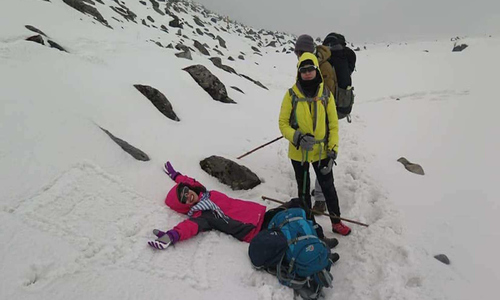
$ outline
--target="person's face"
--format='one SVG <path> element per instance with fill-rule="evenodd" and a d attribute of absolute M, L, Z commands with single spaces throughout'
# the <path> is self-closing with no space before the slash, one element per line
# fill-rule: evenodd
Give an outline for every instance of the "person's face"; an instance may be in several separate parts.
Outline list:
<path fill-rule="evenodd" d="M 316 76 L 317 69 L 316 68 L 314 65 L 305 65 L 307 66 L 300 67 L 299 70 L 300 75 L 302 80 L 306 81 L 311 80 L 313 80 Z"/>
<path fill-rule="evenodd" d="M 186 186 L 185 186 L 182 191 L 180 202 L 191 206 L 199 202 L 199 198 L 197 194 Z"/>

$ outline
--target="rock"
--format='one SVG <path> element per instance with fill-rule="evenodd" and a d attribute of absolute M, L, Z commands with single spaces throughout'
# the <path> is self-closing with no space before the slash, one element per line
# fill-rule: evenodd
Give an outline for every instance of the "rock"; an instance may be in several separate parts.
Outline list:
<path fill-rule="evenodd" d="M 199 42 L 197 40 L 193 40 L 194 42 L 194 47 L 198 49 L 202 54 L 209 56 L 210 54 L 207 49 L 206 49 L 204 45 L 203 45 Z"/>
<path fill-rule="evenodd" d="M 267 47 L 276 47 L 276 41 L 272 41 L 265 46 Z"/>
<path fill-rule="evenodd" d="M 159 3 L 155 0 L 149 0 L 152 4 L 153 5 L 153 9 L 159 14 L 163 16 L 165 15 L 165 13 L 159 9 Z"/>
<path fill-rule="evenodd" d="M 47 40 L 47 41 L 51 48 L 54 48 L 64 52 L 70 53 L 66 50 L 61 46 L 57 43 L 51 40 Z"/>
<path fill-rule="evenodd" d="M 238 74 L 241 76 L 257 85 L 267 90 L 269 89 L 266 87 L 261 83 L 260 82 L 253 79 L 248 76 L 247 76 L 243 74 Z"/>
<path fill-rule="evenodd" d="M 166 26 L 165 25 L 161 25 L 160 27 L 162 31 L 164 31 L 168 33 L 169 32 Z"/>
<path fill-rule="evenodd" d="M 174 48 L 172 44 L 173 43 L 171 43 L 167 45 L 166 48 L 173 49 Z"/>
<path fill-rule="evenodd" d="M 207 35 L 213 39 L 215 39 L 215 35 L 209 32 L 206 32 L 206 36 Z"/>
<path fill-rule="evenodd" d="M 249 169 L 225 158 L 214 155 L 204 159 L 205 160 L 200 161 L 200 165 L 203 170 L 209 174 L 217 178 L 221 182 L 229 186 L 234 190 L 247 190 L 253 188 L 261 183 L 260 179 Z"/>
<path fill-rule="evenodd" d="M 204 34 L 202 30 L 198 28 L 196 28 L 196 33 L 200 35 L 201 36 L 205 35 Z"/>
<path fill-rule="evenodd" d="M 236 61 L 235 60 L 231 55 L 230 57 L 229 55 L 228 60 L 232 61 Z"/>
<path fill-rule="evenodd" d="M 454 49 L 453 47 L 452 52 L 460 52 L 467 48 L 469 46 L 466 44 L 461 44 L 459 45 L 454 45 Z"/>
<path fill-rule="evenodd" d="M 169 26 L 171 27 L 183 29 L 183 25 L 181 23 L 180 19 L 175 15 L 171 14 L 170 16 L 174 19 L 173 20 L 169 22 Z"/>
<path fill-rule="evenodd" d="M 147 154 L 123 140 L 115 136 L 107 130 L 99 126 L 100 129 L 102 130 L 116 143 L 126 152 L 136 159 L 136 160 L 143 161 L 149 161 L 150 159 Z"/>
<path fill-rule="evenodd" d="M 222 64 L 222 61 L 220 57 L 211 57 L 210 59 L 216 67 L 217 67 L 229 73 L 237 74 L 237 73 L 232 67 Z"/>
<path fill-rule="evenodd" d="M 134 87 L 139 91 L 147 98 L 151 101 L 154 106 L 164 115 L 170 119 L 176 121 L 181 121 L 176 115 L 170 102 L 161 92 L 154 88 L 146 85 L 135 84 Z"/>
<path fill-rule="evenodd" d="M 81 12 L 81 13 L 88 14 L 92 16 L 98 21 L 104 25 L 111 28 L 107 21 L 105 20 L 98 10 L 94 7 L 86 4 L 81 0 L 62 0 L 64 3 L 73 8 Z"/>
<path fill-rule="evenodd" d="M 142 20 L 142 24 L 148 27 L 150 27 L 149 24 L 148 26 L 146 22 L 143 18 Z"/>
<path fill-rule="evenodd" d="M 33 26 L 29 25 L 25 25 L 25 27 L 29 30 L 44 36 L 47 37 L 47 35 L 45 33 L 38 29 Z"/>
<path fill-rule="evenodd" d="M 239 55 L 238 57 L 240 60 L 244 60 L 245 59 L 243 55 Z"/>
<path fill-rule="evenodd" d="M 176 57 L 183 58 L 190 60 L 192 60 L 192 56 L 190 51 L 189 50 L 188 48 L 187 51 L 183 51 L 175 54 Z"/>
<path fill-rule="evenodd" d="M 36 36 L 32 36 L 25 39 L 28 41 L 30 41 L 38 43 L 42 45 L 45 45 L 43 38 L 41 35 L 34 35 Z"/>
<path fill-rule="evenodd" d="M 187 71 L 192 77 L 214 100 L 219 101 L 225 103 L 237 103 L 230 99 L 227 94 L 227 91 L 223 83 L 204 66 L 202 65 L 195 65 L 184 68 L 183 70 Z"/>
<path fill-rule="evenodd" d="M 155 21 L 152 17 L 148 15 L 147 18 L 150 22 L 154 23 Z"/>
<path fill-rule="evenodd" d="M 119 7 L 110 6 L 110 8 L 120 15 L 128 21 L 132 21 L 132 22 L 136 23 L 135 19 L 137 16 L 137 15 L 126 7 L 127 6 L 121 5 L 123 6 Z"/>
<path fill-rule="evenodd" d="M 222 47 L 227 49 L 225 40 L 221 37 L 218 35 L 216 36 L 218 37 L 216 37 L 219 42 L 219 45 Z"/>
<path fill-rule="evenodd" d="M 402 157 L 397 160 L 397 161 L 402 163 L 407 170 L 413 173 L 420 175 L 424 175 L 424 171 L 422 167 L 420 165 L 409 162 L 406 158 Z"/>
<path fill-rule="evenodd" d="M 447 265 L 451 264 L 450 263 L 450 261 L 448 257 L 444 254 L 437 254 L 439 255 L 435 255 L 434 258 L 435 258 L 441 262 Z"/>
<path fill-rule="evenodd" d="M 241 89 L 235 86 L 230 86 L 230 87 L 239 92 L 243 94 L 245 94 Z"/>
<path fill-rule="evenodd" d="M 200 20 L 198 16 L 194 16 L 193 19 L 194 21 L 198 26 L 205 27 L 205 24 Z"/>
<path fill-rule="evenodd" d="M 250 48 L 256 52 L 260 52 L 260 49 L 254 46 L 250 46 L 252 47 Z"/>
<path fill-rule="evenodd" d="M 179 43 L 179 45 L 178 43 L 175 47 L 175 49 L 185 52 L 189 52 L 190 50 L 194 51 L 194 49 L 192 49 L 189 47 Z"/>
<path fill-rule="evenodd" d="M 138 1 L 145 6 L 148 4 L 144 1 Z"/>
<path fill-rule="evenodd" d="M 219 50 L 214 48 L 213 50 L 219 54 L 219 55 L 223 56 L 224 54 Z"/>

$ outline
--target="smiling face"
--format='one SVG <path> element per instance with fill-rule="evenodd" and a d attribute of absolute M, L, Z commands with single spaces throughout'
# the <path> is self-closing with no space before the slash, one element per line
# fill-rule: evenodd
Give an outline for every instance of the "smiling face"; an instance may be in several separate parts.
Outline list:
<path fill-rule="evenodd" d="M 199 202 L 199 197 L 197 194 L 197 193 L 190 189 L 189 188 L 188 186 L 184 186 L 183 185 L 182 190 L 179 196 L 179 201 L 184 204 L 187 204 L 191 206 Z"/>

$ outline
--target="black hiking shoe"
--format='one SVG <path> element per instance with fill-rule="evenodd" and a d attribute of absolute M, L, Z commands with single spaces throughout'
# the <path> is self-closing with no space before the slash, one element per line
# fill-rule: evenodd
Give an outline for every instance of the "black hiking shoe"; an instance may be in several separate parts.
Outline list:
<path fill-rule="evenodd" d="M 320 215 L 326 211 L 326 205 L 325 201 L 315 201 L 314 205 L 312 209 L 314 214 L 316 215 Z"/>
<path fill-rule="evenodd" d="M 336 238 L 328 238 L 324 237 L 322 241 L 330 248 L 328 249 L 332 249 L 337 246 L 339 242 L 338 241 Z"/>
<path fill-rule="evenodd" d="M 340 257 L 338 253 L 330 253 L 329 256 L 329 260 L 333 261 L 331 262 L 333 263 L 337 262 L 340 258 Z"/>

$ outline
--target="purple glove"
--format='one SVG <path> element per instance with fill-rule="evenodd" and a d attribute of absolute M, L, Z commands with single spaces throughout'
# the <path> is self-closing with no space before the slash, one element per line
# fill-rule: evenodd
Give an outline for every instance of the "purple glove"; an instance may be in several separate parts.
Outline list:
<path fill-rule="evenodd" d="M 167 161 L 164 166 L 164 170 L 167 175 L 173 180 L 175 181 L 175 179 L 180 173 L 178 172 L 174 169 L 169 161 Z"/>
<path fill-rule="evenodd" d="M 165 233 L 165 232 L 156 229 L 152 232 L 158 237 L 157 239 L 153 241 L 149 241 L 148 243 L 150 246 L 159 250 L 164 250 L 168 248 L 171 244 L 175 244 L 180 238 L 180 237 L 179 233 L 175 230 L 170 230 Z"/>

